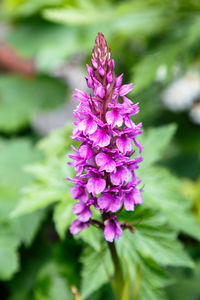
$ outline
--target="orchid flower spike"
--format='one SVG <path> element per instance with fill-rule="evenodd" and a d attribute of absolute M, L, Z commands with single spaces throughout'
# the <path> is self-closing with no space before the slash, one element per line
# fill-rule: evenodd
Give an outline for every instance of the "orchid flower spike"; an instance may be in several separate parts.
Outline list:
<path fill-rule="evenodd" d="M 123 227 L 117 219 L 116 213 L 123 208 L 128 211 L 133 211 L 136 205 L 143 203 L 141 192 L 136 186 L 141 182 L 135 175 L 135 171 L 142 160 L 142 156 L 132 159 L 130 158 L 134 152 L 134 147 L 138 147 L 141 154 L 142 146 L 136 141 L 136 137 L 142 133 L 142 123 L 136 125 L 130 117 L 138 113 L 139 111 L 138 103 L 134 104 L 125 96 L 134 88 L 132 84 L 133 83 L 122 85 L 123 74 L 117 77 L 114 72 L 115 64 L 107 45 L 107 43 L 102 33 L 98 33 L 93 50 L 92 55 L 91 66 L 87 66 L 88 75 L 86 79 L 88 87 L 94 90 L 92 94 L 88 95 L 84 92 L 79 90 L 75 90 L 74 98 L 79 99 L 79 104 L 74 112 L 76 120 L 72 138 L 81 143 L 78 149 L 73 148 L 75 153 L 69 155 L 74 161 L 69 163 L 77 172 L 75 178 L 71 179 L 75 184 L 71 191 L 72 197 L 78 201 L 73 208 L 73 213 L 77 215 L 77 219 L 73 221 L 70 227 L 71 234 L 77 234 L 92 223 L 92 206 L 97 209 L 102 217 L 105 238 L 109 243 L 122 235 Z"/>

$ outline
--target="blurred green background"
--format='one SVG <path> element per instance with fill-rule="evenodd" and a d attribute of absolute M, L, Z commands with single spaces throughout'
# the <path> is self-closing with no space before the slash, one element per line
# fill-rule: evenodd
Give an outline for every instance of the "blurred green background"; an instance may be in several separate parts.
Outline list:
<path fill-rule="evenodd" d="M 200 300 L 200 98 L 200 0 L 141 0 L 135 1 L 101 0 L 4 0 L 0 2 L 0 188 L 0 300 L 91 300 L 114 299 L 107 274 L 112 276 L 113 268 L 105 241 L 96 228 L 89 228 L 76 237 L 69 235 L 68 227 L 74 217 L 71 211 L 74 201 L 70 198 L 69 183 L 63 180 L 68 176 L 73 176 L 73 170 L 66 164 L 70 150 L 73 110 L 78 103 L 71 97 L 74 88 L 86 90 L 85 78 L 86 72 L 85 64 L 90 62 L 92 49 L 97 32 L 103 32 L 116 62 L 116 74 L 124 73 L 124 83 L 133 82 L 135 87 L 130 97 L 135 102 L 140 102 L 140 113 L 134 118 L 134 122 L 143 122 L 144 132 L 141 142 L 144 146 L 144 160 L 138 173 L 144 186 L 144 204 L 133 212 L 119 214 L 120 220 L 134 222 L 136 233 L 125 232 L 122 238 L 117 242 L 117 246 L 127 283 L 124 289 L 123 300 Z"/>

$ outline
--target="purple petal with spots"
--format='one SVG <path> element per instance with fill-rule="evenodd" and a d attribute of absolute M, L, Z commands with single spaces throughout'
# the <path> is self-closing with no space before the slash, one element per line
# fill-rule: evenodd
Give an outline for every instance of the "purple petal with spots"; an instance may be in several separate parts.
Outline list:
<path fill-rule="evenodd" d="M 113 172 L 110 176 L 111 181 L 114 185 L 119 186 L 117 185 L 122 185 L 123 183 L 128 182 L 128 181 L 130 177 L 130 173 L 127 167 L 125 166 L 121 166 L 117 168 L 116 172 Z"/>
<path fill-rule="evenodd" d="M 100 193 L 103 192 L 106 186 L 106 182 L 105 179 L 101 178 L 92 177 L 91 179 L 90 177 L 86 186 L 88 192 L 91 193 L 92 193 L 93 196 L 95 196 Z"/>
<path fill-rule="evenodd" d="M 100 197 L 97 200 L 98 206 L 99 204 L 100 209 L 105 209 L 106 212 L 110 211 L 114 213 L 114 212 L 118 211 L 121 207 L 122 203 L 122 201 L 121 197 L 118 196 L 113 193 L 102 193 Z"/>
<path fill-rule="evenodd" d="M 96 129 L 98 130 L 94 133 L 90 135 L 90 139 L 94 142 L 94 146 L 105 147 L 109 145 L 110 143 L 110 137 L 104 130 L 98 129 Z"/>
<path fill-rule="evenodd" d="M 86 144 L 84 144 L 80 146 L 78 150 L 78 151 L 80 155 L 80 157 L 84 158 L 86 160 L 90 160 L 88 159 L 92 158 L 93 154 L 93 152 L 90 146 Z"/>
<path fill-rule="evenodd" d="M 110 111 L 109 110 L 106 114 L 106 117 L 107 123 L 113 127 L 117 126 L 120 127 L 121 127 L 123 123 L 123 119 L 122 114 L 121 116 L 118 110 L 114 110 L 114 109 Z"/>
<path fill-rule="evenodd" d="M 106 170 L 104 171 L 111 173 L 109 172 L 113 172 L 116 168 L 116 164 L 114 160 L 109 157 L 109 156 L 104 153 L 100 153 L 96 155 L 95 160 L 97 164 L 100 168 L 99 171 Z"/>
<path fill-rule="evenodd" d="M 84 223 L 79 221 L 81 220 L 75 219 L 77 220 L 74 220 L 70 226 L 69 231 L 70 229 L 71 234 L 75 235 L 79 233 L 84 229 L 89 227 L 89 223 Z"/>
<path fill-rule="evenodd" d="M 117 219 L 113 218 L 114 219 L 110 219 L 106 221 L 104 232 L 105 239 L 109 242 L 113 242 L 114 238 L 118 238 L 117 239 L 122 235 L 122 231 L 119 221 Z"/>
<path fill-rule="evenodd" d="M 132 211 L 134 210 L 134 206 L 137 204 L 142 204 L 143 202 L 141 194 L 141 191 L 133 187 L 130 191 L 125 194 L 124 199 L 124 206 L 127 211 Z"/>
<path fill-rule="evenodd" d="M 85 203 L 87 202 L 88 198 L 88 194 L 85 189 L 85 188 L 77 184 L 75 186 L 71 188 L 71 192 L 72 198 L 77 199 Z"/>
<path fill-rule="evenodd" d="M 93 134 L 97 129 L 97 125 L 95 121 L 91 118 L 87 118 L 89 119 L 85 119 L 80 122 L 78 126 L 78 129 L 84 132 L 84 134 Z"/>
<path fill-rule="evenodd" d="M 78 215 L 78 219 L 82 222 L 88 222 L 92 215 L 92 213 L 90 209 L 85 203 L 81 202 L 74 204 L 73 210 L 72 210 L 74 214 Z"/>
<path fill-rule="evenodd" d="M 128 153 L 127 152 L 132 150 L 132 146 L 131 139 L 127 137 L 123 136 L 119 138 L 116 141 L 117 148 L 120 149 L 118 150 L 124 154 Z"/>

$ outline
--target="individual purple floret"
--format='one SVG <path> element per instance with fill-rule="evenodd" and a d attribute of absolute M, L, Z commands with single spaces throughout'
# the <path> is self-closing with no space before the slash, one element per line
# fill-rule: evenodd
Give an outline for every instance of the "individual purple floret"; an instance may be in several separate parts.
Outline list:
<path fill-rule="evenodd" d="M 75 178 L 69 178 L 76 184 L 71 190 L 72 197 L 78 201 L 73 208 L 73 213 L 77 215 L 77 219 L 70 225 L 70 233 L 77 234 L 83 229 L 88 227 L 90 223 L 96 224 L 100 224 L 104 231 L 105 238 L 109 243 L 122 235 L 122 230 L 125 226 L 121 226 L 117 218 L 116 213 L 123 208 L 128 211 L 133 211 L 135 205 L 143 203 L 142 199 L 141 190 L 136 187 L 141 181 L 135 176 L 135 171 L 142 160 L 142 156 L 132 159 L 130 158 L 134 152 L 133 146 L 138 147 L 140 154 L 143 148 L 136 140 L 137 136 L 142 133 L 140 122 L 137 126 L 130 117 L 138 113 L 139 109 L 138 103 L 134 104 L 126 96 L 133 88 L 133 83 L 122 85 L 123 74 L 117 77 L 114 71 L 115 65 L 108 48 L 107 43 L 102 33 L 98 33 L 92 54 L 91 67 L 87 65 L 88 76 L 86 78 L 88 87 L 93 90 L 93 94 L 87 94 L 77 89 L 75 91 L 74 97 L 80 102 L 74 113 L 76 119 L 72 139 L 80 142 L 81 144 L 77 150 L 73 147 L 74 153 L 68 156 L 74 160 L 70 164 L 77 172 Z M 103 222 L 91 219 L 92 215 L 92 206 L 100 212 Z"/>

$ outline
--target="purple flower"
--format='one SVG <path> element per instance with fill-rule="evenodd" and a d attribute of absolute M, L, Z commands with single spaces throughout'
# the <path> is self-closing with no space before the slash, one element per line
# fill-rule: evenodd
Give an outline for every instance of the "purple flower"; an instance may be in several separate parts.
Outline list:
<path fill-rule="evenodd" d="M 111 174 L 110 177 L 112 184 L 116 186 L 119 186 L 129 181 L 130 174 L 129 170 L 127 166 L 119 166 L 116 170 L 116 171 Z"/>
<path fill-rule="evenodd" d="M 90 115 L 87 119 L 83 119 L 78 125 L 78 129 L 81 131 L 83 131 L 85 135 L 87 134 L 91 134 L 95 132 L 97 129 L 97 124 L 91 117 Z"/>
<path fill-rule="evenodd" d="M 105 147 L 109 145 L 110 143 L 110 141 L 111 137 L 106 132 L 104 129 L 98 129 L 91 135 L 90 136 L 90 140 L 94 142 L 93 145 L 94 146 Z"/>
<path fill-rule="evenodd" d="M 114 212 L 118 211 L 121 207 L 122 203 L 122 197 L 118 196 L 114 193 L 107 192 L 109 193 L 102 193 L 98 199 L 97 200 L 98 204 L 100 209 L 105 210 L 107 212 L 109 211 Z"/>
<path fill-rule="evenodd" d="M 79 221 L 84 222 L 85 222 L 89 221 L 92 215 L 92 213 L 89 207 L 86 203 L 80 201 L 80 202 L 75 204 L 73 208 L 73 213 L 77 215 L 79 220 Z"/>
<path fill-rule="evenodd" d="M 129 83 L 131 84 L 127 84 L 122 86 L 121 87 L 119 90 L 119 95 L 122 96 L 123 96 L 129 93 L 134 87 L 132 83 Z"/>
<path fill-rule="evenodd" d="M 77 219 L 73 221 L 69 229 L 71 233 L 72 234 L 76 235 L 77 234 L 84 229 L 89 227 L 89 222 L 82 222 Z"/>
<path fill-rule="evenodd" d="M 105 170 L 106 172 L 110 173 L 116 170 L 116 164 L 114 160 L 108 155 L 104 153 L 100 153 L 96 155 L 95 160 L 98 166 L 100 167 L 99 171 Z"/>
<path fill-rule="evenodd" d="M 71 147 L 75 151 L 68 156 L 74 161 L 69 163 L 77 172 L 75 177 L 69 179 L 76 184 L 71 189 L 72 197 L 78 201 L 73 208 L 73 213 L 77 215 L 77 219 L 73 221 L 70 227 L 71 234 L 77 234 L 83 229 L 88 227 L 90 223 L 95 224 L 99 222 L 92 219 L 92 213 L 91 206 L 98 210 L 100 216 L 103 220 L 101 226 L 104 230 L 105 239 L 110 242 L 122 235 L 122 229 L 126 226 L 121 227 L 116 215 L 117 212 L 122 209 L 129 211 L 134 209 L 136 205 L 143 203 L 141 194 L 141 190 L 136 187 L 142 181 L 135 176 L 135 171 L 142 160 L 141 156 L 131 159 L 132 154 L 135 152 L 135 148 L 139 148 L 139 152 L 142 152 L 142 147 L 136 139 L 142 132 L 141 128 L 142 124 L 135 124 L 130 118 L 139 112 L 139 107 L 138 103 L 134 104 L 126 96 L 133 88 L 132 83 L 122 85 L 123 74 L 117 77 L 114 72 L 115 64 L 111 58 L 111 54 L 103 34 L 99 33 L 96 39 L 92 55 L 91 66 L 87 65 L 88 76 L 86 78 L 87 86 L 94 91 L 88 95 L 84 92 L 76 89 L 73 96 L 80 101 L 74 113 L 76 120 L 74 123 L 75 127 L 73 131 L 72 139 L 81 143 L 78 149 Z"/>
<path fill-rule="evenodd" d="M 122 135 L 121 137 L 116 140 L 116 144 L 118 149 L 119 149 L 119 151 L 123 153 L 124 156 L 127 152 L 128 152 L 132 150 L 132 142 L 131 138 L 130 138 L 126 135 Z"/>
<path fill-rule="evenodd" d="M 123 118 L 118 109 L 112 109 L 112 110 L 107 112 L 106 115 L 106 117 L 107 123 L 113 127 L 117 126 L 120 127 L 122 126 L 123 122 Z"/>
<path fill-rule="evenodd" d="M 93 197 L 94 196 L 101 193 L 102 192 L 103 192 L 106 186 L 106 182 L 105 179 L 96 177 L 91 177 L 93 178 L 89 178 L 88 181 L 87 185 L 86 185 L 88 193 L 92 193 Z"/>
<path fill-rule="evenodd" d="M 71 194 L 74 199 L 78 199 L 83 202 L 86 203 L 89 197 L 88 198 L 88 193 L 86 191 L 84 187 L 78 184 L 75 185 L 75 186 L 71 188 Z"/>
<path fill-rule="evenodd" d="M 111 217 L 111 218 L 105 221 L 105 226 L 104 231 L 105 239 L 109 242 L 114 242 L 112 241 L 116 238 L 118 239 L 122 234 L 122 230 L 119 221 L 115 218 L 117 217 Z"/>

